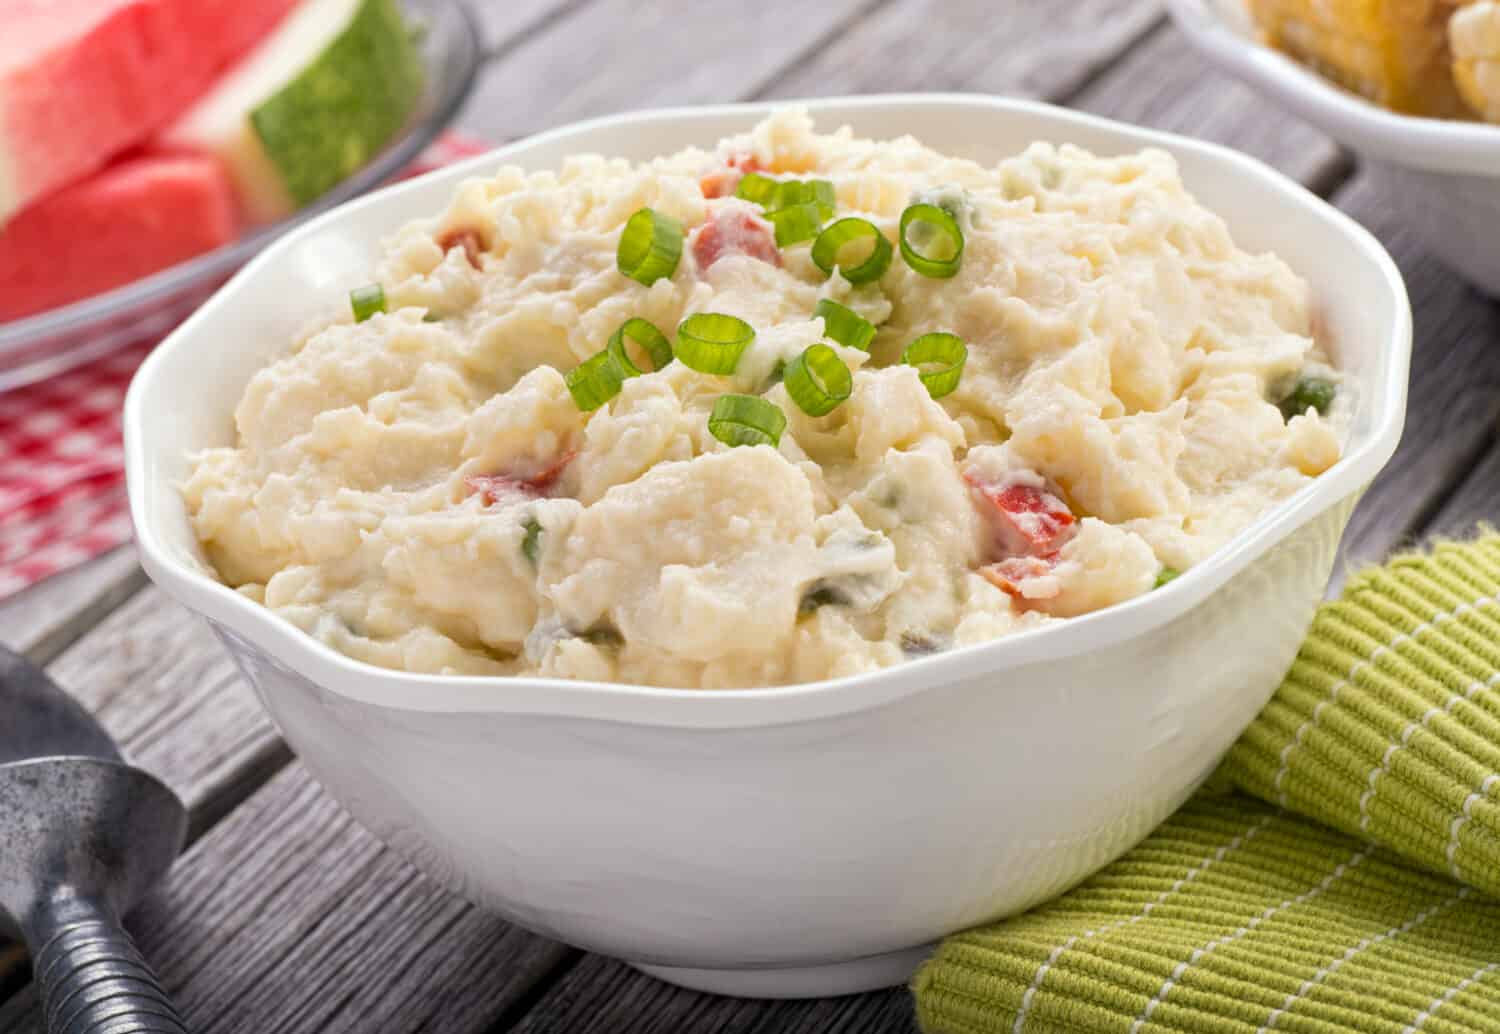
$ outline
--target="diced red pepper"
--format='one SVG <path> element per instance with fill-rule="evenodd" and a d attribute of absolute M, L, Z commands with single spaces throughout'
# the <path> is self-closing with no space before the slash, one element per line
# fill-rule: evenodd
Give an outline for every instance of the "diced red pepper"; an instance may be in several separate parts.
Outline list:
<path fill-rule="evenodd" d="M 782 264 L 781 254 L 775 243 L 773 230 L 765 221 L 742 209 L 731 209 L 718 213 L 697 231 L 692 247 L 699 270 L 706 270 L 722 257 L 733 254 L 743 254 L 778 267 Z"/>
<path fill-rule="evenodd" d="M 568 452 L 551 465 L 539 472 L 529 476 L 507 475 L 469 475 L 464 482 L 473 492 L 481 494 L 486 505 L 493 505 L 507 498 L 513 498 L 518 495 L 527 498 L 544 498 L 551 494 L 567 465 L 576 456 L 576 452 Z"/>
<path fill-rule="evenodd" d="M 1064 502 L 1053 493 L 1039 487 L 1022 483 L 994 485 L 971 473 L 965 473 L 964 478 L 986 504 L 986 515 L 998 533 L 1000 550 L 1008 556 L 1039 556 L 1055 553 L 1076 533 L 1076 519 Z"/>
<path fill-rule="evenodd" d="M 1019 600 L 1032 600 L 1052 598 L 1058 595 L 1060 590 L 1055 584 L 1046 586 L 1031 586 L 1032 592 L 1028 596 L 1021 591 L 1021 582 L 1044 577 L 1052 573 L 1057 561 L 1056 553 L 1043 556 L 1024 556 L 1012 557 L 981 567 L 978 573 L 992 584 Z"/>
<path fill-rule="evenodd" d="M 705 198 L 718 198 L 732 195 L 738 187 L 740 181 L 746 173 L 764 171 L 763 167 L 754 155 L 738 154 L 729 158 L 726 167 L 709 172 L 700 179 L 700 187 Z"/>
<path fill-rule="evenodd" d="M 481 269 L 481 255 L 484 249 L 483 237 L 476 229 L 458 228 L 447 232 L 436 241 L 445 253 L 456 247 L 462 247 L 469 262 L 476 270 Z"/>

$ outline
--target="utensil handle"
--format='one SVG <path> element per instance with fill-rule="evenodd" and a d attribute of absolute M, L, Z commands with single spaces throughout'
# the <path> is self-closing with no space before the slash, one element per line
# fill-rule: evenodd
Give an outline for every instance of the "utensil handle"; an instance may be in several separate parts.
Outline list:
<path fill-rule="evenodd" d="M 54 898 L 48 911 L 32 928 L 33 966 L 49 1034 L 187 1034 L 186 1029 L 159 982 L 108 903 L 85 897 Z"/>

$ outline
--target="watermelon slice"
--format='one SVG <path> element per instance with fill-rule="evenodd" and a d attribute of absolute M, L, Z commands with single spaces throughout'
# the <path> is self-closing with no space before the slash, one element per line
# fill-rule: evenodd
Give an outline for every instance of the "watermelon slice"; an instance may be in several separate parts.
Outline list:
<path fill-rule="evenodd" d="M 114 154 L 139 142 L 170 121 L 207 90 L 217 75 L 269 32 L 298 0 L 0 0 L 0 207 L 0 224 L 28 202 L 100 167 Z"/>
<path fill-rule="evenodd" d="M 423 70 L 417 48 L 394 0 L 307 0 L 162 138 L 168 146 L 209 152 L 221 157 L 233 176 L 247 214 L 255 222 L 275 221 L 315 199 L 364 165 L 399 131 L 421 98 Z"/>
<path fill-rule="evenodd" d="M 219 163 L 210 156 L 145 156 L 122 160 L 32 205 L 11 220 L 0 235 L 0 321 L 22 317 L 122 285 L 233 240 L 237 236 L 236 205 L 232 184 Z"/>

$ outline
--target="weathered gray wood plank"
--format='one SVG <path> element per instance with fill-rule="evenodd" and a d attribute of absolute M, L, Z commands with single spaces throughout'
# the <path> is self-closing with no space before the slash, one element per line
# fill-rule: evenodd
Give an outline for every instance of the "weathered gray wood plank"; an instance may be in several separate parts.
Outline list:
<path fill-rule="evenodd" d="M 1423 536 L 1433 535 L 1465 537 L 1472 535 L 1480 524 L 1500 525 L 1500 449 L 1493 441 L 1480 461 L 1474 465 L 1428 525 L 1420 531 Z M 1500 348 L 1500 338 L 1490 342 L 1491 348 Z"/>
<path fill-rule="evenodd" d="M 1331 140 L 1312 128 L 1276 110 L 1273 118 L 1264 98 L 1208 64 L 1194 52 L 1174 26 L 1165 22 L 1069 102 L 1072 107 L 1144 126 L 1189 135 L 1235 147 L 1262 160 L 1313 189 L 1326 192 L 1348 173 L 1349 160 Z"/>
<path fill-rule="evenodd" d="M 1158 0 L 1078 0 L 1068 3 L 954 3 L 949 0 L 913 0 L 877 9 L 773 78 L 754 96 L 799 97 L 909 91 L 966 91 L 1013 94 L 1052 99 L 1067 96 L 1162 18 Z"/>
<path fill-rule="evenodd" d="M 813 4 L 798 0 L 701 0 L 690 5 L 663 0 L 596 0 L 559 18 L 483 70 L 473 97 L 459 117 L 461 125 L 498 143 L 578 119 L 643 107 L 739 100 L 781 72 L 791 57 L 783 40 L 814 41 L 836 31 L 872 0 L 829 0 Z"/>
<path fill-rule="evenodd" d="M 146 584 L 131 545 L 124 545 L 71 570 L 42 582 L 0 602 L 0 643 L 44 664 Z"/>
<path fill-rule="evenodd" d="M 915 1028 L 910 994 L 903 988 L 857 996 L 786 1002 L 762 1002 L 707 995 L 676 988 L 647 977 L 618 962 L 591 955 L 567 972 L 514 1028 L 516 1034 L 611 1034 L 620 1030 L 640 1034 L 772 1034 L 797 1031 L 822 1034 L 903 1034 Z"/>
<path fill-rule="evenodd" d="M 202 623 L 152 587 L 138 593 L 59 656 L 48 668 L 54 679 L 95 714 L 134 762 L 162 777 L 190 807 L 192 833 L 196 835 L 287 762 L 287 752 L 225 652 Z M 8 988 L 16 978 L 18 956 L 0 941 L 0 988 Z"/>
<path fill-rule="evenodd" d="M 138 941 L 196 1034 L 267 1034 L 302 1031 L 336 1034 L 406 1034 L 413 1031 L 478 1034 L 507 1014 L 539 981 L 571 957 L 569 950 L 488 916 L 432 885 L 361 829 L 296 764 L 269 783 L 197 843 L 178 864 L 166 883 L 130 918 Z M 0 1009 L 0 1033 L 42 1034 L 35 1003 L 29 989 Z"/>
<path fill-rule="evenodd" d="M 570 10 L 586 5 L 590 0 L 483 0 L 469 5 L 480 24 L 483 45 L 488 53 L 501 55 Z"/>
<path fill-rule="evenodd" d="M 214 813 L 227 805 L 217 798 L 244 796 L 234 792 L 284 763 L 287 755 L 272 727 L 226 653 L 204 624 L 153 587 L 139 593 L 64 653 L 48 668 L 53 677 L 96 715 L 135 762 L 162 777 L 199 813 Z"/>
<path fill-rule="evenodd" d="M 1422 532 L 1433 512 L 1481 458 L 1492 438 L 1500 408 L 1500 304 L 1483 296 L 1422 249 L 1395 210 L 1377 177 L 1362 173 L 1334 197 L 1339 206 L 1374 231 L 1400 265 L 1412 301 L 1416 331 L 1406 426 L 1400 448 L 1354 513 L 1342 550 L 1347 566 L 1373 561 Z M 1442 516 L 1440 523 L 1451 530 L 1467 509 L 1476 515 L 1483 512 L 1484 498 L 1470 493 Z M 1483 484 L 1474 482 L 1475 491 L 1483 492 Z"/>

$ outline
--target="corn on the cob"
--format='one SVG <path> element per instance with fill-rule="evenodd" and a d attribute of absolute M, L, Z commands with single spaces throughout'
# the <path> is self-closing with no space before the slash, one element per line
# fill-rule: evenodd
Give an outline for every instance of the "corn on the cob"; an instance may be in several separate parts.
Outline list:
<path fill-rule="evenodd" d="M 1483 0 L 1464 7 L 1453 15 L 1449 23 L 1449 36 L 1453 57 L 1452 74 L 1461 96 L 1473 111 L 1488 121 L 1500 123 L 1500 3 Z"/>
<path fill-rule="evenodd" d="M 1269 42 L 1343 85 L 1393 110 L 1420 115 L 1451 116 L 1465 112 L 1450 70 L 1447 29 L 1448 18 L 1465 0 L 1249 0 L 1253 15 Z"/>

